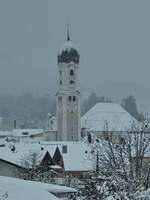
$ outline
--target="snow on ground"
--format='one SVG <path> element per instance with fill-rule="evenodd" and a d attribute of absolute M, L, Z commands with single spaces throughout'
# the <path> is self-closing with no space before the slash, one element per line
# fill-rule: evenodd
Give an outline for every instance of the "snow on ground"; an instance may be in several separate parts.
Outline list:
<path fill-rule="evenodd" d="M 4 177 L 0 176 L 0 200 L 35 200 L 58 200 L 58 198 L 57 198 L 53 195 L 44 189 L 44 187 L 39 186 L 33 183 L 31 183 L 28 181 L 21 180 L 12 178 Z"/>
<path fill-rule="evenodd" d="M 0 176 L 0 186 L 2 183 L 7 185 L 8 182 L 11 185 L 17 184 L 18 185 L 23 185 L 34 186 L 44 189 L 44 190 L 49 192 L 52 193 L 74 193 L 78 191 L 73 188 L 68 187 L 64 186 L 57 185 L 45 183 L 34 181 L 29 181 L 21 179 L 16 178 L 12 178 L 8 177 Z"/>

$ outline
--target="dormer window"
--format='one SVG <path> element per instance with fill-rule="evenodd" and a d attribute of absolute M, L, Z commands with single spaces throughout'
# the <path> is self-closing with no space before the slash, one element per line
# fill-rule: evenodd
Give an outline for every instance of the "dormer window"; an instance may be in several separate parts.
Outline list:
<path fill-rule="evenodd" d="M 71 68 L 70 72 L 70 76 L 73 76 L 74 74 L 74 72 Z"/>

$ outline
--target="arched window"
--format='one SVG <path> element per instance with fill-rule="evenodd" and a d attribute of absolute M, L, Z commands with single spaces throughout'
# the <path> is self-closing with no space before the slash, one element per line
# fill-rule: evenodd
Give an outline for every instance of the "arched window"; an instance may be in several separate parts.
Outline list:
<path fill-rule="evenodd" d="M 69 101 L 73 100 L 72 99 L 70 95 L 69 97 Z"/>
<path fill-rule="evenodd" d="M 70 84 L 73 84 L 75 82 L 72 80 L 70 80 Z"/>
<path fill-rule="evenodd" d="M 62 96 L 58 96 L 60 97 L 58 99 L 61 104 L 62 101 Z"/>
<path fill-rule="evenodd" d="M 74 74 L 74 72 L 71 68 L 70 72 L 70 76 L 73 76 Z"/>

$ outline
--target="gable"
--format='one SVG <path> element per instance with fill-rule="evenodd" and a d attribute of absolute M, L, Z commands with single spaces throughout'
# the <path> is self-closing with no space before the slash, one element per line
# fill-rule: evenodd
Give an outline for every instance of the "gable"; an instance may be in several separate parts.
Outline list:
<path fill-rule="evenodd" d="M 53 161 L 48 151 L 47 151 L 45 155 L 40 164 L 40 165 L 45 167 L 49 166 L 53 164 Z"/>
<path fill-rule="evenodd" d="M 57 145 L 57 147 L 53 157 L 53 163 L 56 165 L 58 165 L 62 167 L 64 166 L 63 163 L 63 159 L 59 149 Z"/>

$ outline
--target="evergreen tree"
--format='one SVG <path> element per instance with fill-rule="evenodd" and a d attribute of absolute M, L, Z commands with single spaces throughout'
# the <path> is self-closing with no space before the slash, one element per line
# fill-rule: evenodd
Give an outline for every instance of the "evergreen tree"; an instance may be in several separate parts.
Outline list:
<path fill-rule="evenodd" d="M 131 95 L 128 97 L 123 99 L 121 103 L 122 107 L 126 110 L 133 116 L 137 119 L 139 118 L 139 115 L 137 107 L 135 98 Z"/>
<path fill-rule="evenodd" d="M 84 114 L 96 104 L 101 102 L 102 103 L 112 103 L 112 100 L 103 96 L 99 97 L 97 95 L 95 92 L 92 92 L 88 98 L 89 99 L 85 99 L 81 107 L 82 114 Z"/>

